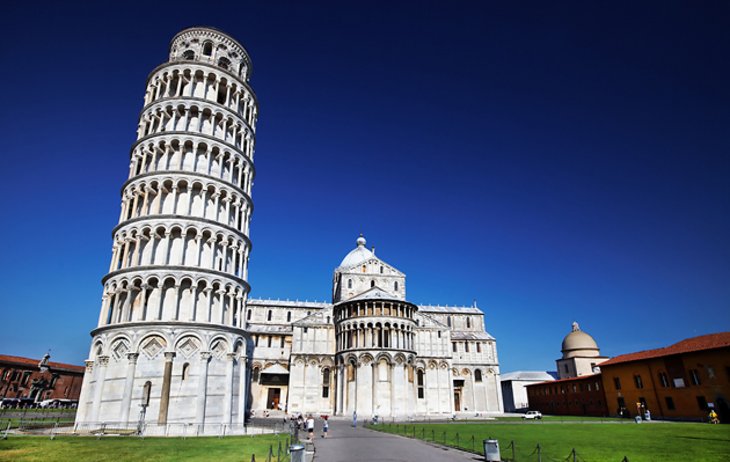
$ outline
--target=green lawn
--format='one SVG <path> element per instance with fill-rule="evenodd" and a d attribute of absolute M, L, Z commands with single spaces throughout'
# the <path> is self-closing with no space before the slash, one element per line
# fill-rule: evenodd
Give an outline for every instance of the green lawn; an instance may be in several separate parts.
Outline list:
<path fill-rule="evenodd" d="M 482 439 L 493 438 L 499 440 L 502 459 L 512 459 L 510 444 L 514 440 L 516 462 L 537 460 L 536 447 L 539 442 L 543 461 L 565 461 L 574 448 L 577 454 L 577 459 L 588 462 L 601 461 L 621 462 L 625 455 L 630 462 L 655 462 L 688 461 L 722 462 L 730 460 L 730 426 L 693 423 L 647 423 L 639 424 L 526 422 L 522 423 L 461 423 L 398 425 L 386 424 L 370 428 L 399 434 L 417 438 L 457 447 L 482 454 Z"/>
<path fill-rule="evenodd" d="M 47 437 L 17 436 L 11 434 L 7 440 L 0 440 L 0 461 L 27 462 L 83 462 L 87 461 L 100 462 L 111 461 L 115 462 L 143 460 L 147 462 L 178 461 L 212 461 L 216 462 L 241 461 L 250 462 L 253 453 L 257 462 L 265 462 L 271 445 L 273 451 L 273 462 L 277 462 L 277 453 L 279 441 L 281 441 L 282 453 L 281 462 L 289 461 L 285 454 L 289 435 L 263 435 L 219 438 L 215 437 L 179 438 L 104 437 L 100 439 L 89 437 L 57 437 L 54 441 Z"/>

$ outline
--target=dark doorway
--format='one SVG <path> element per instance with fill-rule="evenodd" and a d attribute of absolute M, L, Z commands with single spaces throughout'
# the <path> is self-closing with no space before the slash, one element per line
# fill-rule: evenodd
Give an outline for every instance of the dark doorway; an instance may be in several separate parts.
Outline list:
<path fill-rule="evenodd" d="M 269 388 L 268 390 L 267 405 L 267 409 L 277 409 L 280 401 L 281 393 L 281 388 Z"/>
<path fill-rule="evenodd" d="M 461 411 L 460 396 L 461 393 L 459 391 L 455 391 L 454 394 L 454 407 L 455 411 Z"/>

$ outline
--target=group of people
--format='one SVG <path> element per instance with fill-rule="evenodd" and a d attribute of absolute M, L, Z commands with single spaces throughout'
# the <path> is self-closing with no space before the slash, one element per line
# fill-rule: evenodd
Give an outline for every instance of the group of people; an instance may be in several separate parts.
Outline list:
<path fill-rule="evenodd" d="M 308 434 L 308 438 L 310 441 L 313 440 L 315 431 L 315 417 L 311 414 L 307 414 L 306 420 L 302 414 L 300 414 L 295 418 L 294 414 L 291 416 L 291 420 L 296 427 L 300 430 L 306 430 Z M 329 415 L 321 415 L 320 417 L 322 421 L 322 437 L 327 438 L 329 426 Z"/>

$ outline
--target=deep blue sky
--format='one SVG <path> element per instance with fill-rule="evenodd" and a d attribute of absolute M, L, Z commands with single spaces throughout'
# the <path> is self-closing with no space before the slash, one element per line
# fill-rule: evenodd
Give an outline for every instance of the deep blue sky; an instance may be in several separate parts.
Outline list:
<path fill-rule="evenodd" d="M 252 84 L 260 100 L 250 275 L 253 296 L 329 300 L 332 271 L 362 231 L 379 256 L 408 274 L 408 299 L 417 303 L 469 305 L 476 298 L 497 344 L 503 370 L 554 368 L 562 339 L 576 319 L 608 355 L 658 347 L 695 335 L 730 329 L 730 4 L 726 2 L 540 2 L 536 5 L 475 2 L 330 2 L 197 3 L 132 2 L 114 10 L 100 2 L 16 2 L 3 8 L 2 135 L 0 310 L 0 353 L 39 357 L 50 347 L 55 361 L 83 362 L 100 307 L 102 278 L 109 266 L 112 227 L 118 222 L 120 195 L 149 70 L 166 60 L 169 41 L 178 30 L 191 25 L 209 25 L 224 29 L 247 47 L 254 61 Z"/>

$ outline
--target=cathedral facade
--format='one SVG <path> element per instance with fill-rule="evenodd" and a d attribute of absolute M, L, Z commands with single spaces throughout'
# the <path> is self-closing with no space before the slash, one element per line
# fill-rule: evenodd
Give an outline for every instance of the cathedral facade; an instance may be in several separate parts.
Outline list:
<path fill-rule="evenodd" d="M 255 412 L 270 409 L 286 409 L 291 412 L 371 416 L 398 418 L 431 415 L 450 415 L 461 412 L 480 413 L 502 412 L 496 340 L 485 331 L 484 314 L 477 306 L 465 307 L 416 305 L 406 300 L 406 275 L 376 256 L 361 236 L 334 272 L 332 283 L 332 304 L 250 299 L 247 305 L 247 329 L 252 338 L 251 379 L 251 408 Z"/>
<path fill-rule="evenodd" d="M 333 273 L 332 304 L 249 299 L 248 266 L 250 248 L 249 227 L 253 206 L 251 191 L 255 172 L 253 160 L 258 104 L 249 82 L 252 62 L 242 44 L 218 30 L 200 27 L 183 30 L 172 39 L 168 61 L 154 69 L 148 77 L 136 140 L 131 149 L 129 175 L 122 187 L 122 203 L 119 223 L 113 230 L 112 260 L 103 282 L 102 304 L 97 326 L 91 333 L 92 341 L 77 413 L 77 424 L 158 425 L 196 425 L 196 433 L 207 433 L 209 428 L 241 428 L 250 412 L 265 409 L 400 417 L 458 412 L 500 412 L 501 406 L 496 341 L 485 331 L 483 313 L 476 307 L 418 306 L 407 301 L 405 274 L 373 255 L 362 237 Z"/>

